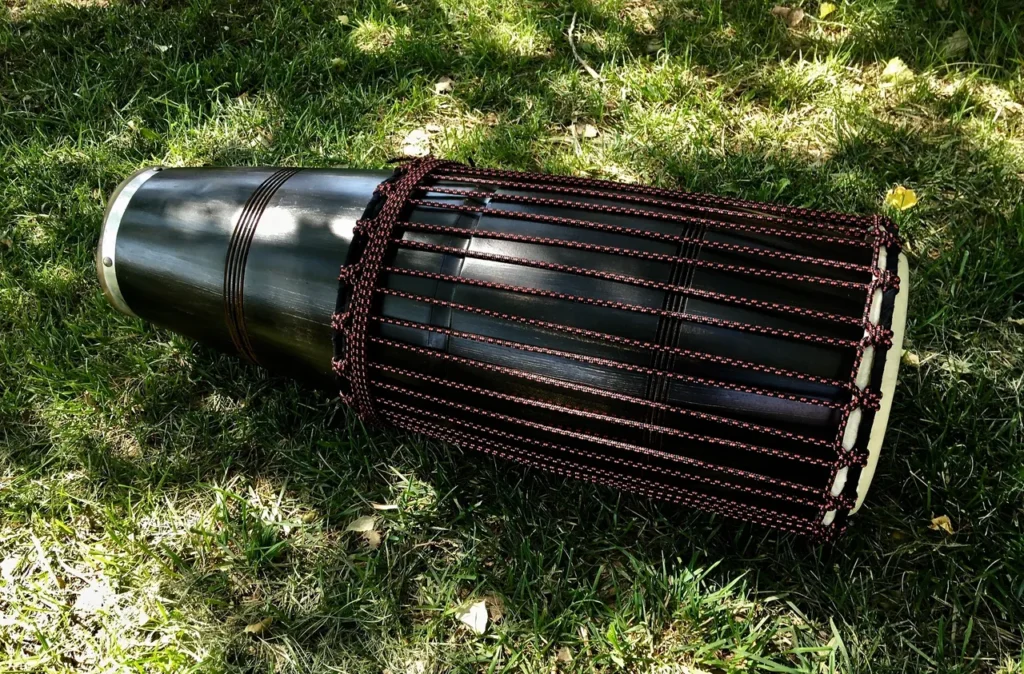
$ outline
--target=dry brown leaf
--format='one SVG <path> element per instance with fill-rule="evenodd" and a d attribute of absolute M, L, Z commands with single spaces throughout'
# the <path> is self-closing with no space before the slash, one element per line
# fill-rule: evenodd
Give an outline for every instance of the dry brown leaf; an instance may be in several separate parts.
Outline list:
<path fill-rule="evenodd" d="M 380 533 L 375 530 L 369 530 L 361 533 L 362 538 L 369 549 L 373 550 L 379 548 L 382 538 Z"/>
<path fill-rule="evenodd" d="M 363 516 L 365 517 L 360 517 L 354 520 L 346 527 L 346 531 L 361 532 L 373 531 L 376 520 L 376 518 L 372 516 Z"/>
<path fill-rule="evenodd" d="M 479 601 L 469 607 L 467 611 L 457 616 L 460 622 L 468 626 L 471 630 L 477 634 L 483 634 L 486 630 L 488 619 L 488 613 L 485 601 Z"/>
<path fill-rule="evenodd" d="M 784 6 L 776 6 L 770 11 L 773 15 L 781 19 L 788 27 L 792 28 L 801 23 L 805 16 L 804 10 L 797 8 L 792 8 Z"/>
<path fill-rule="evenodd" d="M 454 82 L 451 78 L 444 76 L 437 81 L 434 86 L 435 93 L 438 94 L 448 93 L 452 91 Z"/>
<path fill-rule="evenodd" d="M 502 598 L 495 596 L 489 596 L 484 599 L 490 621 L 494 623 L 500 622 L 504 616 L 505 607 Z"/>
<path fill-rule="evenodd" d="M 244 628 L 243 633 L 258 635 L 262 634 L 269 628 L 273 621 L 273 618 L 269 616 L 257 622 L 249 624 Z"/>
<path fill-rule="evenodd" d="M 569 649 L 563 646 L 556 651 L 555 661 L 558 663 L 570 663 L 572 660 L 572 655 Z"/>
<path fill-rule="evenodd" d="M 950 518 L 945 515 L 941 515 L 932 519 L 929 528 L 936 531 L 941 530 L 951 536 L 954 532 Z"/>

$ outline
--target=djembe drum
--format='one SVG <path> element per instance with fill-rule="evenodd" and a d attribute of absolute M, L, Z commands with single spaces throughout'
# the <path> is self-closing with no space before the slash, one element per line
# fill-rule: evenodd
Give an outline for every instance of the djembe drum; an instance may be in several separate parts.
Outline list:
<path fill-rule="evenodd" d="M 125 181 L 111 198 L 96 261 L 109 302 L 120 309 L 280 372 L 334 386 L 364 420 L 389 424 L 546 470 L 824 539 L 835 538 L 862 503 L 876 466 L 895 386 L 906 308 L 907 267 L 895 228 L 887 219 L 824 212 L 596 180 L 482 169 L 427 158 L 386 173 L 312 169 L 145 169 Z"/>

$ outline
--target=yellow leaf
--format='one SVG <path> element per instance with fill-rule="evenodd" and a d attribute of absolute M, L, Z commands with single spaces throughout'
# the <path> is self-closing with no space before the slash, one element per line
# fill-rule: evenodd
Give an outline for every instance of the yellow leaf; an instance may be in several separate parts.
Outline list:
<path fill-rule="evenodd" d="M 347 526 L 346 531 L 363 532 L 371 531 L 374 527 L 375 522 L 375 518 L 371 516 L 364 516 L 354 520 Z"/>
<path fill-rule="evenodd" d="M 918 201 L 915 193 L 912 189 L 906 188 L 901 185 L 898 185 L 888 191 L 884 201 L 885 205 L 899 210 L 904 211 L 916 205 Z"/>
<path fill-rule="evenodd" d="M 951 536 L 954 532 L 950 518 L 945 515 L 941 515 L 932 519 L 929 528 L 936 531 L 941 530 Z"/>
<path fill-rule="evenodd" d="M 882 73 L 882 79 L 890 83 L 902 82 L 913 78 L 913 73 L 898 56 L 888 61 L 885 68 Z"/>
<path fill-rule="evenodd" d="M 919 368 L 921 364 L 921 360 L 919 355 L 913 352 L 909 351 L 904 351 L 902 355 L 902 362 L 906 365 L 910 367 Z"/>
<path fill-rule="evenodd" d="M 823 2 L 819 7 L 819 18 L 824 19 L 836 11 L 837 7 L 833 3 L 827 2 Z"/>
<path fill-rule="evenodd" d="M 570 651 L 567 647 L 563 647 L 559 648 L 557 652 L 555 657 L 555 661 L 561 663 L 568 663 L 572 661 L 572 656 Z"/>
<path fill-rule="evenodd" d="M 244 628 L 243 632 L 248 634 L 261 635 L 273 622 L 273 617 L 267 617 L 259 621 L 248 625 Z"/>
<path fill-rule="evenodd" d="M 371 531 L 366 531 L 361 534 L 364 541 L 369 549 L 373 550 L 378 548 L 381 542 L 381 535 L 376 530 L 369 530 Z"/>

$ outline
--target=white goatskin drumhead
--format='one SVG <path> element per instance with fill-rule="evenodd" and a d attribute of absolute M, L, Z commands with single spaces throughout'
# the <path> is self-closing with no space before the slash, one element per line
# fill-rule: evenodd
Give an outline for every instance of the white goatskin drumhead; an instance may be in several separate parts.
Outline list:
<path fill-rule="evenodd" d="M 909 277 L 909 266 L 905 255 L 901 253 L 898 259 L 898 273 L 900 281 L 900 290 L 895 299 L 891 329 L 893 333 L 893 343 L 886 356 L 881 385 L 881 396 L 880 408 L 876 413 L 870 431 L 868 442 L 868 462 L 861 472 L 857 488 L 857 501 L 850 514 L 856 513 L 863 504 L 875 472 L 890 414 L 902 351 L 905 330 L 910 282 Z"/>

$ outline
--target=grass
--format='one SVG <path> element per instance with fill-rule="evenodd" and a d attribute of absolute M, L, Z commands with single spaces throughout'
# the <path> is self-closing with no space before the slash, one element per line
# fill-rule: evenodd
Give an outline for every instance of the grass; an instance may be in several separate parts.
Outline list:
<path fill-rule="evenodd" d="M 1021 672 L 1024 611 L 1024 7 L 1006 0 L 856 0 L 820 21 L 814 0 L 802 0 L 809 18 L 788 30 L 763 0 L 282 0 L 6 1 L 0 15 L 0 459 L 0 671 L 380 672 L 414 674 L 446 671 L 823 672 Z M 899 214 L 914 275 L 906 360 L 879 474 L 867 505 L 846 538 L 830 547 L 502 464 L 417 438 L 362 427 L 332 400 L 110 310 L 96 285 L 91 260 L 106 197 L 123 176 L 143 165 L 255 164 L 383 167 L 410 131 L 428 127 L 434 153 L 483 165 L 609 177 L 845 211 L 879 212 L 885 191 L 899 183 L 916 190 L 919 206 Z M 494 619 L 482 637 L 470 633 L 456 618 L 471 603 L 487 599 Z M 383 540 L 375 549 L 347 525 L 370 514 Z M 574 16 L 576 50 L 601 76 L 595 80 L 573 57 L 566 34 Z M 952 518 L 953 535 L 928 528 L 938 514 Z M 895 78 L 882 73 L 894 57 L 909 69 Z M 572 134 L 573 124 L 595 125 L 596 139 Z M 450 94 L 433 92 L 442 76 L 455 81 Z"/>

